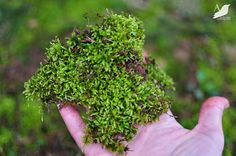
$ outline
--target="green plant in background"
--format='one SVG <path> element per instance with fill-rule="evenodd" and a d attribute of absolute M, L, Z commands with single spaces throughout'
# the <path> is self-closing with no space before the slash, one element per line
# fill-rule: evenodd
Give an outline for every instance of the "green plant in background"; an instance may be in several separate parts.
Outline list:
<path fill-rule="evenodd" d="M 42 140 L 44 136 L 43 135 L 41 129 L 42 125 L 48 123 L 48 117 L 45 118 L 45 122 L 44 123 L 40 122 L 38 122 L 40 118 L 39 105 L 29 105 L 29 103 L 24 102 L 20 110 L 22 114 L 21 118 L 17 117 L 19 119 L 17 123 L 16 123 L 14 119 L 15 117 L 14 106 L 15 100 L 10 97 L 5 96 L 5 97 L 0 100 L 1 109 L 0 114 L 0 118 L 6 122 L 1 123 L 0 128 L 0 155 L 17 155 L 17 149 L 23 144 L 21 143 L 25 143 L 28 145 L 25 147 L 27 150 L 31 150 L 34 146 L 35 147 L 39 146 L 39 144 L 35 144 L 36 141 L 41 140 Z M 33 134 L 37 135 L 37 138 L 33 139 L 31 138 Z M 20 131 L 20 135 L 15 133 L 17 130 Z M 7 150 L 7 147 L 11 147 L 12 150 Z M 14 127 L 10 130 L 9 128 L 10 126 Z M 32 126 L 32 123 L 34 123 L 34 126 Z"/>
<path fill-rule="evenodd" d="M 62 37 L 68 34 L 75 27 L 83 27 L 87 23 L 91 24 L 96 23 L 97 17 L 92 15 L 103 11 L 107 8 L 111 9 L 117 12 L 123 11 L 128 12 L 136 16 L 146 24 L 144 25 L 146 38 L 145 49 L 153 56 L 157 57 L 158 64 L 174 79 L 176 88 L 174 104 L 171 109 L 174 114 L 178 116 L 178 120 L 185 128 L 193 128 L 197 121 L 197 116 L 202 100 L 212 95 L 222 95 L 228 98 L 231 102 L 231 108 L 223 114 L 225 118 L 223 124 L 225 139 L 225 146 L 223 155 L 228 156 L 236 155 L 236 148 L 234 126 L 234 122 L 236 112 L 235 108 L 236 94 L 236 57 L 235 53 L 236 41 L 236 21 L 235 19 L 236 1 L 232 0 L 226 2 L 231 4 L 228 16 L 232 18 L 228 21 L 217 21 L 211 19 L 216 5 L 222 6 L 226 3 L 218 0 L 214 1 L 190 1 L 185 0 L 177 1 L 173 0 L 163 1 L 150 0 L 148 1 L 136 0 L 132 2 L 137 4 L 126 3 L 127 1 L 114 0 L 110 1 L 96 0 L 44 1 L 12 0 L 10 1 L 0 1 L 0 85 L 0 104 L 1 108 L 0 115 L 0 139 L 0 155 L 80 155 L 76 145 L 67 133 L 65 126 L 61 121 L 61 116 L 55 111 L 44 116 L 44 122 L 38 122 L 39 126 L 29 127 L 40 120 L 40 114 L 32 116 L 38 109 L 38 101 L 31 101 L 29 107 L 25 102 L 24 98 L 20 98 L 18 102 L 15 102 L 16 96 L 22 93 L 23 87 L 23 82 L 27 80 L 35 70 L 42 58 L 43 49 L 51 38 L 57 34 Z M 18 130 L 14 129 L 16 120 L 20 120 Z M 36 140 L 43 140 L 44 144 L 38 144 Z M 86 12 L 89 20 L 83 19 Z M 16 115 L 17 109 L 20 109 L 20 114 Z M 11 91 L 18 93 L 13 95 Z M 37 106 L 33 110 L 32 106 Z M 20 106 L 16 107 L 16 103 Z"/>
<path fill-rule="evenodd" d="M 224 112 L 223 123 L 224 130 L 225 142 L 225 146 L 224 155 L 227 156 L 233 156 L 235 152 L 236 137 L 236 133 L 235 131 L 236 125 L 231 123 L 235 123 L 236 121 L 236 115 L 235 111 L 236 112 L 235 108 L 230 108 L 232 109 L 229 109 Z"/>
<path fill-rule="evenodd" d="M 149 57 L 144 64 L 142 55 L 144 40 L 144 34 L 143 23 L 136 18 L 129 15 L 119 15 L 108 12 L 103 18 L 101 23 L 97 25 L 90 25 L 84 30 L 75 30 L 67 40 L 64 46 L 57 37 L 47 50 L 46 55 L 47 59 L 40 67 L 35 75 L 29 81 L 25 83 L 25 89 L 24 94 L 29 98 L 35 97 L 41 99 L 44 104 L 70 103 L 85 106 L 86 112 L 83 118 L 87 126 L 84 139 L 85 143 L 95 142 L 104 144 L 108 148 L 113 151 L 120 153 L 125 152 L 125 147 L 121 141 L 130 141 L 136 132 L 135 124 L 141 124 L 151 122 L 157 120 L 159 115 L 167 111 L 170 106 L 170 98 L 166 92 L 173 89 L 173 82 L 166 74 L 157 67 L 154 60 Z"/>

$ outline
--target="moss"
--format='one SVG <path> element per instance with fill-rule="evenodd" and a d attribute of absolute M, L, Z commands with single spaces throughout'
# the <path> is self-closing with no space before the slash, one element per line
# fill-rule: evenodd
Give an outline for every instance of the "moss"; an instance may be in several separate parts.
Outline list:
<path fill-rule="evenodd" d="M 125 152 L 125 147 L 121 142 L 131 140 L 136 133 L 136 129 L 133 125 L 142 124 L 158 120 L 159 115 L 167 111 L 170 106 L 170 98 L 167 91 L 173 89 L 173 82 L 164 72 L 157 67 L 155 60 L 148 58 L 147 63 L 143 63 L 143 59 L 142 55 L 144 42 L 144 34 L 143 23 L 136 18 L 129 15 L 119 15 L 110 12 L 103 16 L 100 24 L 87 26 L 86 30 L 75 30 L 69 38 L 67 38 L 65 45 L 57 38 L 52 41 L 50 47 L 47 49 L 45 62 L 41 64 L 37 72 L 29 81 L 25 83 L 25 89 L 24 93 L 28 99 L 35 98 L 40 99 L 44 104 L 71 103 L 81 105 L 87 109 L 83 118 L 87 126 L 84 139 L 85 143 L 101 143 L 112 151 L 119 153 Z"/>

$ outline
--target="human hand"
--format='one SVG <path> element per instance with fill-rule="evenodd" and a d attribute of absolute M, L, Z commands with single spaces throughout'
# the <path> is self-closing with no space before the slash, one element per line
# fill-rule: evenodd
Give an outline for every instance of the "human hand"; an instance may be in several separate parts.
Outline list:
<path fill-rule="evenodd" d="M 222 153 L 224 145 L 224 137 L 222 127 L 222 118 L 223 110 L 229 106 L 228 100 L 222 97 L 211 97 L 204 102 L 200 111 L 198 124 L 196 125 L 194 129 L 190 130 L 184 128 L 170 115 L 171 113 L 169 110 L 168 114 L 162 114 L 159 121 L 145 125 L 138 126 L 138 131 L 136 135 L 131 142 L 127 143 L 129 149 L 126 153 L 127 156 L 190 156 L 220 156 Z M 65 105 L 59 110 L 62 117 L 70 133 L 74 139 L 77 144 L 86 156 L 114 156 L 116 155 L 107 150 L 100 144 L 93 144 L 85 145 L 82 138 L 84 134 L 85 125 L 77 110 L 74 106 L 69 105 Z"/>

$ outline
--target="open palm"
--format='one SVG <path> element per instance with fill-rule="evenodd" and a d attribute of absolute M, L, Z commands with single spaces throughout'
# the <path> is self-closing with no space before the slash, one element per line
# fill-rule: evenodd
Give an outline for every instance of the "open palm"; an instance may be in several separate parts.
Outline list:
<path fill-rule="evenodd" d="M 202 106 L 199 116 L 199 120 L 198 123 L 193 130 L 189 130 L 184 128 L 170 115 L 172 113 L 170 111 L 166 114 L 161 115 L 159 121 L 151 124 L 138 126 L 138 133 L 130 143 L 126 143 L 129 149 L 126 153 L 127 156 L 195 156 L 220 156 L 222 153 L 224 145 L 224 137 L 222 127 L 222 118 L 223 110 L 229 106 L 228 100 L 222 97 L 212 97 L 205 101 Z M 86 156 L 116 156 L 113 153 L 103 148 L 101 144 L 94 144 L 84 145 L 82 138 L 84 134 L 83 132 L 85 125 L 78 112 L 75 107 L 70 105 L 66 105 L 59 110 L 62 117 L 65 122 L 69 131 L 79 147 L 83 151 Z"/>

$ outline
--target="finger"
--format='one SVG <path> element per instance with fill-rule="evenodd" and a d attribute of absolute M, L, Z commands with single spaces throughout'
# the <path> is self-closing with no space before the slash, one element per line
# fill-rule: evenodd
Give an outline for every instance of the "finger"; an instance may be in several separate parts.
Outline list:
<path fill-rule="evenodd" d="M 136 138 L 143 138 L 147 135 L 153 131 L 156 131 L 153 133 L 157 133 L 157 131 L 165 129 L 182 128 L 182 126 L 176 121 L 174 116 L 170 110 L 166 111 L 168 112 L 162 114 L 157 122 L 150 123 L 143 125 L 136 125 L 134 126 L 138 129 L 137 133 Z M 134 143 L 133 141 L 132 143 Z"/>
<path fill-rule="evenodd" d="M 70 133 L 73 138 L 82 151 L 86 156 L 94 156 L 96 155 L 111 156 L 113 155 L 104 148 L 103 149 L 101 144 L 91 144 L 85 145 L 83 142 L 84 131 L 85 125 L 77 110 L 74 106 L 70 105 L 64 105 L 59 111 Z"/>
<path fill-rule="evenodd" d="M 203 104 L 200 112 L 198 124 L 196 127 L 202 130 L 208 131 L 213 130 L 221 130 L 222 132 L 222 118 L 223 112 L 225 108 L 229 107 L 229 102 L 226 98 L 220 97 L 212 97 L 208 99 L 207 99 Z"/>
<path fill-rule="evenodd" d="M 159 118 L 159 121 L 162 122 L 167 122 L 165 121 L 172 122 L 176 122 L 175 118 L 177 117 L 175 116 L 174 116 L 170 110 L 169 108 L 167 112 L 162 114 Z"/>
<path fill-rule="evenodd" d="M 177 124 L 177 121 L 175 119 L 176 116 L 173 115 L 170 109 L 169 108 L 167 112 L 162 114 L 163 115 L 160 115 L 158 120 L 156 121 L 158 122 L 147 124 L 148 125 L 159 124 L 163 122 L 167 123 L 168 121 L 168 123 L 171 122 L 176 122 Z M 138 125 L 134 125 L 134 127 L 140 129 L 144 129 L 142 128 L 146 125 L 140 125 L 136 124 Z"/>
<path fill-rule="evenodd" d="M 162 115 L 161 114 L 158 121 L 152 124 L 153 127 L 154 125 L 155 129 L 163 129 L 168 128 L 166 129 L 173 128 L 171 129 L 176 128 L 183 128 L 182 125 L 179 124 L 176 120 L 177 116 L 174 116 L 169 108 L 168 110 L 165 114 L 164 112 Z"/>
<path fill-rule="evenodd" d="M 85 125 L 83 121 L 75 107 L 71 105 L 64 105 L 63 107 L 59 109 L 59 111 L 70 133 L 80 148 L 82 148 L 84 145 L 82 138 L 84 136 L 84 132 L 83 131 L 85 127 Z"/>

